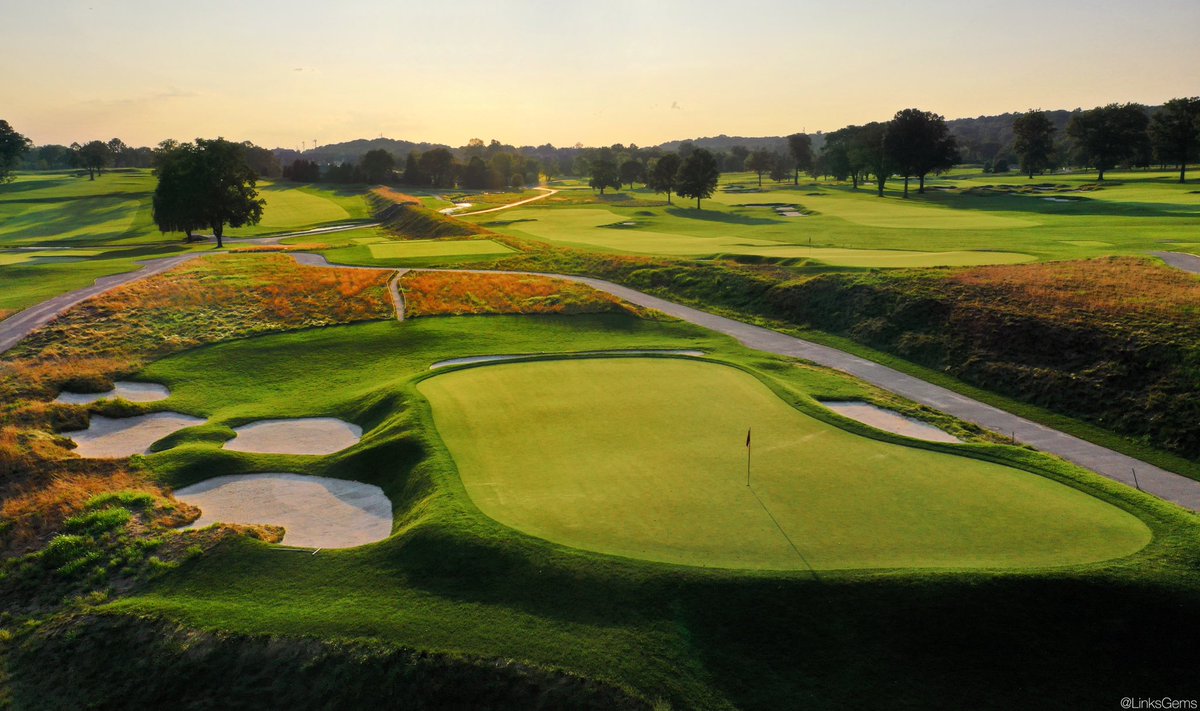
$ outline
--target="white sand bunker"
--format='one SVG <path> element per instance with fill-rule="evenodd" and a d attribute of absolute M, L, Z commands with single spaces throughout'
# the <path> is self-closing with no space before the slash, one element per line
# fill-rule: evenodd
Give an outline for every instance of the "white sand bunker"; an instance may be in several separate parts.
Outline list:
<path fill-rule="evenodd" d="M 112 390 L 99 393 L 78 393 L 63 391 L 55 398 L 54 402 L 73 404 L 88 404 L 103 399 L 113 399 L 118 398 L 131 402 L 152 402 L 166 399 L 171 394 L 167 387 L 157 383 L 146 383 L 138 382 L 116 381 Z"/>
<path fill-rule="evenodd" d="M 224 449 L 241 452 L 310 455 L 325 455 L 340 451 L 358 443 L 362 435 L 362 427 L 334 418 L 302 418 L 296 419 L 263 420 L 235 428 L 236 437 L 224 444 Z"/>
<path fill-rule="evenodd" d="M 201 509 L 201 517 L 186 528 L 201 528 L 216 522 L 246 524 L 271 524 L 285 527 L 284 544 L 311 548 L 346 548 L 383 540 L 390 535 L 393 521 L 391 503 L 379 487 L 358 482 L 330 478 L 283 473 L 220 476 L 175 491 L 176 498 Z"/>
<path fill-rule="evenodd" d="M 120 458 L 149 453 L 149 447 L 155 442 L 179 430 L 205 423 L 204 419 L 172 412 L 163 412 L 124 418 L 109 418 L 97 415 L 91 416 L 88 429 L 79 431 L 62 433 L 77 444 L 76 453 L 85 458 Z"/>
<path fill-rule="evenodd" d="M 822 402 L 821 404 L 842 415 L 881 430 L 908 437 L 932 442 L 961 443 L 961 440 L 925 422 L 861 401 L 844 401 L 842 402 Z"/>

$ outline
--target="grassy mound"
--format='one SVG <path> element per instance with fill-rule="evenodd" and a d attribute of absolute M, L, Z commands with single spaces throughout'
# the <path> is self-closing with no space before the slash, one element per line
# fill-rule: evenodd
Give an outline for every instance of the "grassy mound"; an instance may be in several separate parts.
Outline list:
<path fill-rule="evenodd" d="M 558 671 L 501 660 L 472 659 L 454 655 L 425 653 L 379 643 L 321 641 L 309 638 L 203 632 L 165 621 L 132 617 L 92 615 L 69 618 L 45 627 L 24 642 L 12 658 L 12 700 L 17 708 L 294 708 L 378 708 L 433 709 L 462 708 L 510 710 L 567 708 L 585 710 L 649 709 L 651 705 L 619 689 Z M 114 670 L 112 659 L 129 660 L 129 666 Z"/>
<path fill-rule="evenodd" d="M 422 239 L 469 236 L 488 233 L 488 231 L 476 225 L 463 222 L 425 207 L 407 196 L 384 189 L 373 190 L 368 199 L 372 206 L 376 219 L 380 220 L 388 231 L 406 239 Z"/>

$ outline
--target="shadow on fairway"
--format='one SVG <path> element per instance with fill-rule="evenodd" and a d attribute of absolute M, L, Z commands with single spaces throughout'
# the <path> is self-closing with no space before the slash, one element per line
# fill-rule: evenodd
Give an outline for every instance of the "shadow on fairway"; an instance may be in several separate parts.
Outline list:
<path fill-rule="evenodd" d="M 713 210 L 698 210 L 689 208 L 669 207 L 664 212 L 674 217 L 741 225 L 773 225 L 778 224 L 777 220 L 762 218 L 752 217 L 735 213 L 722 212 Z"/>

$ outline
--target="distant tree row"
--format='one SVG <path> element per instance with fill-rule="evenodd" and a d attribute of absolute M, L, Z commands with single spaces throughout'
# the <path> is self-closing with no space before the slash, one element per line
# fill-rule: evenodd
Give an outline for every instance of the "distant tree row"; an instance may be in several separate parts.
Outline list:
<path fill-rule="evenodd" d="M 1179 182 L 1185 182 L 1187 164 L 1196 159 L 1200 142 L 1200 97 L 1171 99 L 1150 116 L 1144 106 L 1131 103 L 1106 105 L 1073 115 L 1065 130 L 1066 137 L 1072 141 L 1074 156 L 1078 164 L 1098 170 L 1098 180 L 1104 180 L 1105 172 L 1119 166 L 1147 167 L 1154 161 L 1161 165 L 1177 165 L 1180 171 Z M 1030 177 L 1056 167 L 1056 157 L 1060 150 L 1056 127 L 1042 110 L 1031 110 L 1013 120 L 1014 150 L 1019 157 L 1021 170 Z"/>
<path fill-rule="evenodd" d="M 931 112 L 910 108 L 898 111 L 889 122 L 873 122 L 860 126 L 849 126 L 827 134 L 820 157 L 812 162 L 809 171 L 813 176 L 830 175 L 839 180 L 850 180 L 856 189 L 863 182 L 873 180 L 879 195 L 883 195 L 886 181 L 894 175 L 904 179 L 904 196 L 908 197 L 910 179 L 918 179 L 918 192 L 924 193 L 926 177 L 949 169 L 959 161 L 957 141 L 950 132 L 943 116 Z"/>

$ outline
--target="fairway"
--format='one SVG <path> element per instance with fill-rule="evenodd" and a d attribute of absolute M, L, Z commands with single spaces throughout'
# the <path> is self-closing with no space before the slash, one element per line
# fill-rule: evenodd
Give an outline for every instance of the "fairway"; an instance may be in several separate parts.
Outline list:
<path fill-rule="evenodd" d="M 371 243 L 367 245 L 372 257 L 376 259 L 397 259 L 471 255 L 497 255 L 515 251 L 492 240 L 411 241 L 392 241 Z"/>
<path fill-rule="evenodd" d="M 871 440 L 827 425 L 796 410 L 751 375 L 728 366 L 675 359 L 620 358 L 491 365 L 438 375 L 420 383 L 419 391 L 430 401 L 437 429 L 453 456 L 469 496 L 486 515 L 523 532 L 573 547 L 629 557 L 700 566 L 760 569 L 856 569 L 902 567 L 1007 568 L 1088 563 L 1132 554 L 1150 541 L 1150 532 L 1138 519 L 1081 492 L 1027 472 L 973 459 Z M 746 428 L 754 432 L 753 486 L 746 487 Z"/>
<path fill-rule="evenodd" d="M 606 251 L 677 256 L 711 256 L 719 254 L 755 255 L 784 259 L 806 258 L 833 266 L 886 268 L 1006 264 L 1031 261 L 1036 257 L 1015 252 L 956 250 L 929 252 L 894 249 L 860 249 L 803 246 L 788 242 L 742 236 L 786 228 L 785 218 L 747 218 L 753 221 L 727 226 L 718 221 L 717 227 L 726 227 L 726 233 L 697 234 L 675 233 L 644 228 L 645 223 L 659 224 L 659 220 L 629 220 L 607 209 L 558 207 L 560 208 L 512 210 L 512 231 L 540 240 Z M 665 224 L 696 229 L 677 218 Z M 701 225 L 711 231 L 714 227 Z"/>

